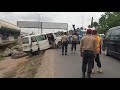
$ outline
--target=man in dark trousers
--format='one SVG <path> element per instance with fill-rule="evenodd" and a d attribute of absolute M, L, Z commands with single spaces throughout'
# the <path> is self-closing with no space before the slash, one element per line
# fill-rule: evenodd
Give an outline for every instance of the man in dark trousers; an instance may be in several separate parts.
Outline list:
<path fill-rule="evenodd" d="M 74 49 L 74 54 L 76 51 L 76 47 L 77 41 L 78 39 L 77 34 L 78 33 L 74 32 L 71 38 L 72 43 L 71 48 L 71 55 L 73 52 L 73 47 Z"/>
<path fill-rule="evenodd" d="M 87 35 L 82 37 L 80 44 L 80 50 L 82 55 L 81 56 L 83 57 L 82 66 L 82 78 L 85 78 L 86 67 L 88 63 L 88 67 L 87 76 L 89 78 L 91 78 L 92 66 L 94 61 L 95 55 L 97 44 L 97 42 L 95 38 L 91 35 L 92 31 L 93 30 L 89 29 L 87 31 Z"/>
<path fill-rule="evenodd" d="M 67 51 L 68 41 L 68 37 L 66 32 L 64 32 L 64 34 L 62 38 L 62 55 L 64 55 L 64 46 L 65 48 L 65 55 L 67 55 Z"/>

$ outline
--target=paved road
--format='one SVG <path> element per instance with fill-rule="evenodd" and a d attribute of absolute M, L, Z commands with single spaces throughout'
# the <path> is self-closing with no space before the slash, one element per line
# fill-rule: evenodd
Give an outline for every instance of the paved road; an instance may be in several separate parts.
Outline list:
<path fill-rule="evenodd" d="M 79 45 L 77 46 L 77 50 L 76 54 L 71 54 L 70 51 L 70 46 L 69 44 L 68 51 L 68 55 L 66 56 L 64 55 L 63 57 L 61 54 L 61 50 L 59 49 L 54 50 L 56 54 L 55 56 L 55 60 L 54 64 L 55 74 L 54 73 L 55 78 L 81 78 L 82 76 L 82 70 L 81 72 L 82 65 L 82 61 L 80 55 L 79 49 Z M 103 69 L 103 72 L 104 73 L 100 74 L 96 72 L 94 73 L 96 74 L 92 74 L 92 77 L 95 78 L 120 78 L 120 60 L 116 58 L 110 56 L 106 56 L 103 54 L 101 54 L 101 61 Z M 96 62 L 95 64 L 95 70 L 97 69 Z"/>

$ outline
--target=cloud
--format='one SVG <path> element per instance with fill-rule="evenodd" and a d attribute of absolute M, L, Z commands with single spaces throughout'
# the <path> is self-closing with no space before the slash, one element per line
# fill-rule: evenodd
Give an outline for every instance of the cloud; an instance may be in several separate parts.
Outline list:
<path fill-rule="evenodd" d="M 55 22 L 64 23 L 68 23 L 69 26 L 67 27 L 70 29 L 72 29 L 72 24 L 75 24 L 77 29 L 77 27 L 81 27 L 83 25 L 85 27 L 87 27 L 91 22 L 91 18 L 94 17 L 94 21 L 97 21 L 98 23 L 99 19 L 104 12 L 0 12 L 0 19 L 13 23 L 13 24 L 17 24 L 17 21 L 39 21 L 39 19 L 38 15 L 35 14 L 43 14 L 41 15 L 40 16 L 40 21 L 45 22 Z"/>

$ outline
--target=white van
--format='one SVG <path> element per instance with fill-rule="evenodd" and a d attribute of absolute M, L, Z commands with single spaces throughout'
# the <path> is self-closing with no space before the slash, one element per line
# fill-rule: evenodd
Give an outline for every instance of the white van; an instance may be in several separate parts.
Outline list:
<path fill-rule="evenodd" d="M 26 36 L 22 38 L 22 43 L 23 51 L 26 52 L 31 52 L 31 53 L 36 51 L 48 49 L 50 47 L 48 39 L 46 35 L 47 34 L 40 34 L 42 35 L 38 34 L 36 35 L 32 35 Z"/>
<path fill-rule="evenodd" d="M 52 47 L 53 46 L 59 48 L 61 48 L 62 44 L 61 39 L 62 39 L 62 35 L 59 33 L 49 33 L 45 34 L 47 35 L 49 42 L 49 43 L 51 46 Z"/>
<path fill-rule="evenodd" d="M 40 50 L 44 50 L 50 48 L 49 42 L 46 34 L 44 34 L 38 35 L 40 34 L 36 35 L 36 37 L 39 47 Z"/>

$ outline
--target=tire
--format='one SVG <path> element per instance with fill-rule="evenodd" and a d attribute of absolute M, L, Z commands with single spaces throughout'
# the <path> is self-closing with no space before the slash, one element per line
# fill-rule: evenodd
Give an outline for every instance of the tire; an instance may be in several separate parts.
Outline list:
<path fill-rule="evenodd" d="M 62 48 L 62 44 L 63 43 L 59 42 L 58 41 L 57 48 L 61 49 Z"/>
<path fill-rule="evenodd" d="M 40 53 L 40 49 L 38 47 L 37 55 L 41 54 Z"/>
<path fill-rule="evenodd" d="M 106 56 L 109 56 L 108 48 L 106 47 L 105 46 L 104 53 Z"/>

